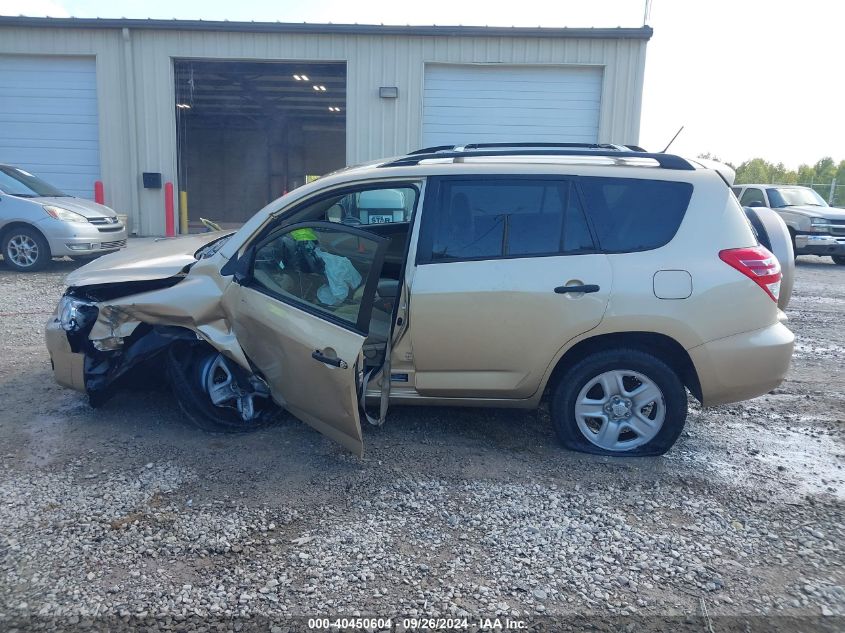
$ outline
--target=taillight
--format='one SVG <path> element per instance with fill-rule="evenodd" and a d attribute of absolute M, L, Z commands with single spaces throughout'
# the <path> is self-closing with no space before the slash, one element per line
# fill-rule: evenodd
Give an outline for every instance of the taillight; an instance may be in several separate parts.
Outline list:
<path fill-rule="evenodd" d="M 777 259 L 769 250 L 762 246 L 722 250 L 719 254 L 720 259 L 747 276 L 757 283 L 774 301 L 778 301 L 782 276 L 780 264 Z"/>

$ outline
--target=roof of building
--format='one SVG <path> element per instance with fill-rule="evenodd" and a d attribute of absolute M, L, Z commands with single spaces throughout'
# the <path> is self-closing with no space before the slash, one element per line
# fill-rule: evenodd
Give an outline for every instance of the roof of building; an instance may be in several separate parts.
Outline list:
<path fill-rule="evenodd" d="M 62 18 L 15 16 L 0 16 L 0 26 L 25 27 L 95 29 L 124 29 L 219 31 L 233 32 L 280 33 L 310 33 L 314 34 L 335 33 L 358 35 L 409 36 L 473 36 L 598 39 L 627 39 L 650 40 L 654 30 L 648 26 L 633 28 L 579 28 L 515 27 L 412 25 L 329 24 L 269 22 L 254 22 L 159 19 Z"/>

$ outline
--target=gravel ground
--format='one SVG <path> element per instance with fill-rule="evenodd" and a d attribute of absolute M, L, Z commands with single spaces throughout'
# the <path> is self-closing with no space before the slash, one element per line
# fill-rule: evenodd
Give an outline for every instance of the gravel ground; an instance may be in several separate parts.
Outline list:
<path fill-rule="evenodd" d="M 349 617 L 431 617 L 510 618 L 536 630 L 576 629 L 601 617 L 608 630 L 647 630 L 665 625 L 677 631 L 838 630 L 845 628 L 844 504 L 845 498 L 845 327 L 845 269 L 821 259 L 800 258 L 789 318 L 798 340 L 791 376 L 777 391 L 752 401 L 703 411 L 693 404 L 686 430 L 673 451 L 661 458 L 613 459 L 569 453 L 555 443 L 546 412 L 396 408 L 383 428 L 366 430 L 367 457 L 358 460 L 294 419 L 245 437 L 205 435 L 186 425 L 167 390 L 131 391 L 93 412 L 82 396 L 54 385 L 41 327 L 63 290 L 62 279 L 76 264 L 58 261 L 49 272 L 20 276 L 0 266 L 0 403 L 0 629 L 123 627 L 175 630 L 306 630 L 308 623 L 288 616 Z"/>

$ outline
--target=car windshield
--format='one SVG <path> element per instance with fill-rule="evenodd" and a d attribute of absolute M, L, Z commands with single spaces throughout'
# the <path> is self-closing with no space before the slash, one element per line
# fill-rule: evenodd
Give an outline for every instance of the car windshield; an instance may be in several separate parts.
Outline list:
<path fill-rule="evenodd" d="M 10 195 L 21 197 L 69 197 L 64 192 L 52 186 L 35 176 L 23 170 L 17 168 L 6 166 L 0 166 L 0 191 Z"/>
<path fill-rule="evenodd" d="M 200 259 L 210 258 L 212 256 L 223 246 L 234 233 L 231 233 L 210 242 L 199 249 L 195 252 L 194 257 L 199 260 Z"/>
<path fill-rule="evenodd" d="M 827 206 L 823 198 L 812 189 L 794 187 L 792 188 L 770 188 L 767 190 L 771 207 L 776 208 L 790 206 L 806 205 L 813 206 Z"/>

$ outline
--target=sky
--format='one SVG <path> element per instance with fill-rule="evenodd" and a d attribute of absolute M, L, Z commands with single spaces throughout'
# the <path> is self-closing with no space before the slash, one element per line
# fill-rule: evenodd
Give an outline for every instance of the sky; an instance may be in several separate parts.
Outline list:
<path fill-rule="evenodd" d="M 706 152 L 735 163 L 757 156 L 795 168 L 801 163 L 814 163 L 825 155 L 845 161 L 845 82 L 843 78 L 845 43 L 845 1 L 828 0 L 653 0 L 647 22 L 655 32 L 648 45 L 640 142 L 647 150 L 660 151 L 682 125 L 684 130 L 671 147 L 672 152 L 693 156 Z M 240 0 L 236 3 L 207 0 L 147 0 L 143 2 L 122 2 L 118 0 L 0 0 L 0 15 L 204 19 L 212 20 L 382 24 L 412 24 L 571 27 L 634 27 L 643 25 L 645 0 L 481 0 L 426 0 L 418 3 L 399 0 Z"/>

